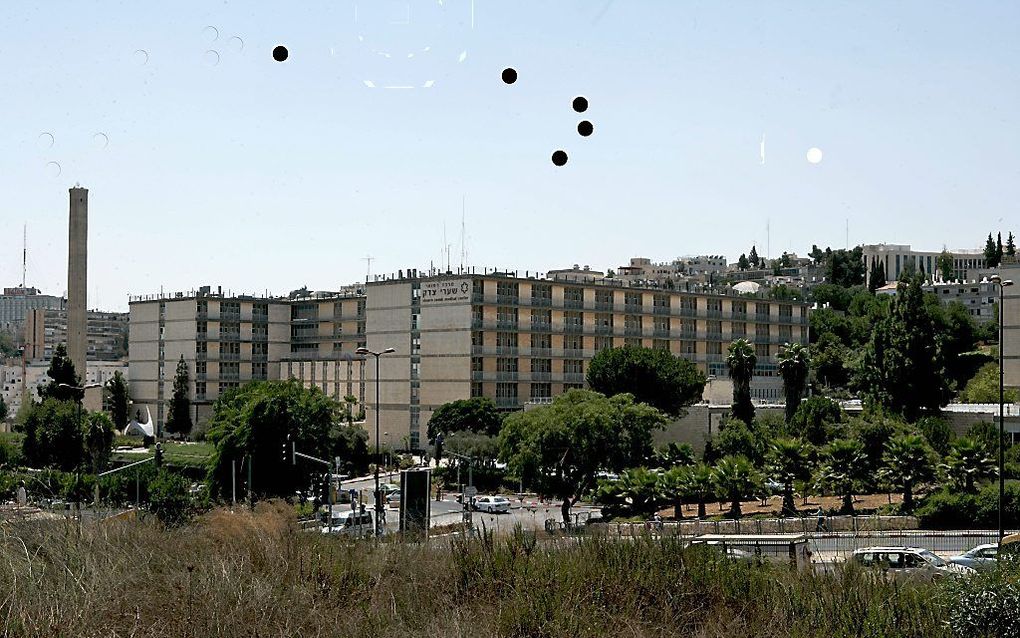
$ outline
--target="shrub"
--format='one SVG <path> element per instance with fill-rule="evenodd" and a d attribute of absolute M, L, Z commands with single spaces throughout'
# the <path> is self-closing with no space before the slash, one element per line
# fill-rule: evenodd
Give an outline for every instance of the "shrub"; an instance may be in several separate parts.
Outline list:
<path fill-rule="evenodd" d="M 999 569 L 986 570 L 969 578 L 961 579 L 949 579 L 944 585 L 948 623 L 954 634 L 962 638 L 994 638 L 1020 635 L 1020 585 L 1018 581 L 1020 570 L 1014 558 L 1005 558 L 1000 562 Z"/>
<path fill-rule="evenodd" d="M 946 488 L 928 495 L 915 511 L 921 527 L 929 529 L 996 529 L 998 525 L 998 485 L 994 481 L 984 486 L 977 494 L 969 494 L 950 490 Z M 1006 484 L 1003 507 L 1003 525 L 1007 528 L 1014 528 L 1020 525 L 1020 484 Z"/>
<path fill-rule="evenodd" d="M 159 471 L 149 484 L 149 509 L 166 525 L 171 527 L 182 525 L 190 520 L 192 513 L 192 505 L 189 493 L 189 485 L 186 479 L 165 469 Z"/>

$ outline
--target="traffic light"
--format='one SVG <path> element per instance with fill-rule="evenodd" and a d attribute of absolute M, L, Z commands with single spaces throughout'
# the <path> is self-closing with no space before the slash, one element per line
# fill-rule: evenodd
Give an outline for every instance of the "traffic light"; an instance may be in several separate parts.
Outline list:
<path fill-rule="evenodd" d="M 436 436 L 435 443 L 435 454 L 436 464 L 438 468 L 442 459 L 443 449 L 443 436 L 441 433 Z"/>
<path fill-rule="evenodd" d="M 285 464 L 287 460 L 287 449 L 289 445 L 290 439 L 290 435 L 288 434 L 286 439 L 282 445 L 282 460 Z"/>
<path fill-rule="evenodd" d="M 161 468 L 163 464 L 163 451 L 161 443 L 156 443 L 155 448 L 154 462 L 156 469 Z"/>

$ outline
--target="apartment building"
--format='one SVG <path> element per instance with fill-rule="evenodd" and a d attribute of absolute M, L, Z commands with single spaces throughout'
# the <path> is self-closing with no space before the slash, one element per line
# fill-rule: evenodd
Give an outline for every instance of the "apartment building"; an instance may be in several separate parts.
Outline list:
<path fill-rule="evenodd" d="M 96 311 L 88 311 L 86 315 L 87 327 L 86 331 L 87 339 L 86 361 L 116 361 L 127 357 L 129 313 L 119 313 Z M 63 309 L 32 309 L 25 315 L 23 338 L 27 358 L 31 360 L 48 360 L 52 358 L 54 349 L 58 344 L 67 343 L 67 311 Z"/>
<path fill-rule="evenodd" d="M 132 298 L 130 302 L 129 371 L 130 392 L 137 408 L 149 407 L 160 432 L 164 424 L 177 364 L 182 356 L 188 365 L 195 422 L 204 422 L 211 412 L 212 402 L 229 389 L 251 380 L 279 379 L 281 363 L 290 350 L 291 307 L 285 299 L 226 294 L 204 287 L 197 291 Z"/>
<path fill-rule="evenodd" d="M 66 298 L 43 294 L 35 287 L 5 287 L 0 297 L 0 331 L 9 332 L 20 343 L 22 338 L 26 315 L 33 310 L 40 309 L 64 309 L 66 305 Z"/>
<path fill-rule="evenodd" d="M 870 282 L 871 269 L 876 262 L 884 266 L 887 281 L 897 281 L 904 270 L 908 268 L 930 274 L 937 272 L 937 261 L 942 251 L 913 251 L 909 245 L 883 244 L 863 245 L 863 257 L 866 269 L 865 270 L 866 283 Z M 960 249 L 950 251 L 954 264 L 954 274 L 953 279 L 962 280 L 966 278 L 968 270 L 985 268 L 983 249 Z"/>
<path fill-rule="evenodd" d="M 998 271 L 1003 280 L 1010 280 L 1014 284 L 1004 288 L 1002 309 L 1003 315 L 1003 340 L 1002 345 L 1004 386 L 1020 389 L 1020 265 L 1015 258 L 1011 258 L 1008 263 L 1005 258 Z M 996 287 L 997 295 L 1000 290 Z"/>
<path fill-rule="evenodd" d="M 341 402 L 351 395 L 358 400 L 356 411 L 360 411 L 365 401 L 365 374 L 364 357 L 356 354 L 356 349 L 366 345 L 366 300 L 363 287 L 356 287 L 346 291 L 313 293 L 307 296 L 297 296 L 289 300 L 290 326 L 289 352 L 284 355 L 281 365 L 281 378 L 297 379 L 307 387 L 319 387 L 323 392 Z"/>
<path fill-rule="evenodd" d="M 27 395 L 31 400 L 38 401 L 40 388 L 52 381 L 47 374 L 49 367 L 49 361 L 24 362 L 14 359 L 9 359 L 4 363 L 0 363 L 0 393 L 10 410 L 10 418 L 13 419 L 21 407 L 23 397 Z M 88 361 L 83 383 L 87 385 L 95 384 L 104 385 L 118 372 L 127 377 L 129 372 L 127 364 L 122 361 Z M 93 393 L 90 388 L 85 397 L 84 408 L 91 410 L 98 410 L 102 408 L 103 395 L 98 389 Z"/>
<path fill-rule="evenodd" d="M 658 348 L 692 360 L 709 376 L 726 377 L 725 352 L 730 341 L 743 337 L 754 343 L 759 360 L 751 391 L 758 400 L 781 400 L 782 388 L 775 357 L 782 344 L 792 342 L 808 343 L 808 305 L 750 297 L 634 287 L 615 280 L 541 279 L 504 274 L 419 276 L 413 271 L 404 276 L 369 283 L 366 287 L 366 342 L 370 351 L 396 350 L 379 359 L 380 411 L 381 433 L 407 439 L 413 448 L 424 444 L 425 426 L 433 411 L 448 401 L 477 396 L 491 397 L 501 409 L 519 409 L 529 402 L 544 402 L 567 390 L 584 387 L 588 363 L 600 349 L 625 346 Z M 375 363 L 369 360 L 366 371 L 369 393 L 373 392 L 376 375 Z M 368 398 L 368 423 L 373 423 L 375 404 Z"/>

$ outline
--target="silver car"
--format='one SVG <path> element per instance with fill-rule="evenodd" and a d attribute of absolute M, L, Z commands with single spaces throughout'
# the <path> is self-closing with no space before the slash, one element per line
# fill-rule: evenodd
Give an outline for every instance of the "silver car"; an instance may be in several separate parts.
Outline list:
<path fill-rule="evenodd" d="M 976 573 L 973 568 L 950 563 L 946 561 L 927 549 L 912 547 L 868 547 L 854 551 L 851 560 L 861 566 L 880 570 L 884 576 L 898 580 L 930 580 L 948 577 L 958 577 Z"/>
<path fill-rule="evenodd" d="M 473 499 L 473 508 L 479 511 L 491 513 L 509 513 L 511 504 L 508 498 L 500 496 L 480 496 Z"/>
<path fill-rule="evenodd" d="M 998 545 L 993 543 L 979 545 L 959 555 L 953 556 L 948 559 L 951 563 L 978 570 L 994 567 L 997 563 Z"/>

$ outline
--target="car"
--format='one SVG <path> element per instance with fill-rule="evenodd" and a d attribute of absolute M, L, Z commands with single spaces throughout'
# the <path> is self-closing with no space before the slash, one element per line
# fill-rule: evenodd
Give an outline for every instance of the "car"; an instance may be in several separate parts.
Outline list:
<path fill-rule="evenodd" d="M 979 545 L 959 555 L 953 556 L 948 559 L 953 564 L 960 565 L 978 570 L 993 567 L 997 564 L 998 549 L 998 545 L 993 543 Z"/>
<path fill-rule="evenodd" d="M 370 536 L 374 535 L 373 512 L 369 510 L 358 512 L 352 509 L 341 510 L 338 506 L 333 506 L 331 525 L 323 525 L 320 533 L 348 536 Z M 323 512 L 323 522 L 325 523 L 325 512 Z"/>
<path fill-rule="evenodd" d="M 854 551 L 850 560 L 858 565 L 871 569 L 879 569 L 887 577 L 899 580 L 911 579 L 930 580 L 951 577 L 959 577 L 976 573 L 973 568 L 951 563 L 946 561 L 929 550 L 915 547 L 866 547 Z"/>
<path fill-rule="evenodd" d="M 478 511 L 493 513 L 509 513 L 511 503 L 508 498 L 501 496 L 479 496 L 474 499 L 473 504 L 473 508 Z"/>
<path fill-rule="evenodd" d="M 386 502 L 391 503 L 395 502 L 398 503 L 400 502 L 401 494 L 400 489 L 395 491 L 389 492 L 386 496 Z"/>

